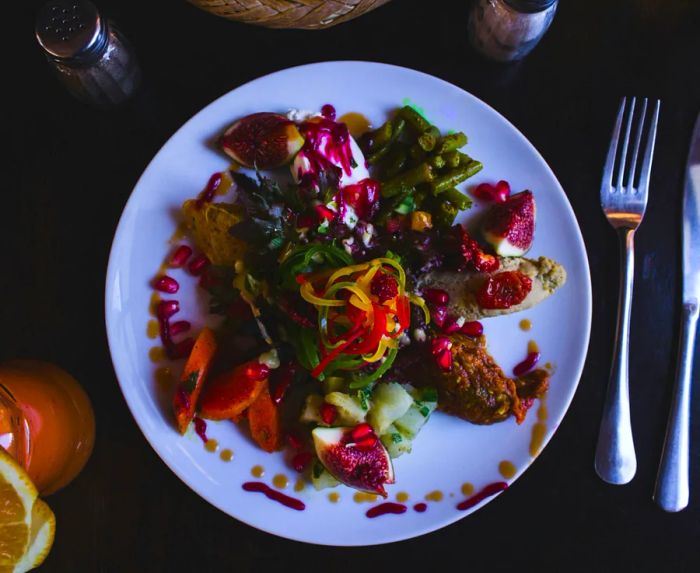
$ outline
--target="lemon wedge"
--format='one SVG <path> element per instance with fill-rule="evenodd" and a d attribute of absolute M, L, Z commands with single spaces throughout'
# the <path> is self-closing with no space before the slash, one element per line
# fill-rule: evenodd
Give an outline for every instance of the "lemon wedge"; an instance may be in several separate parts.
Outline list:
<path fill-rule="evenodd" d="M 38 492 L 27 474 L 12 457 L 0 447 L 0 573 L 23 573 L 41 564 L 48 554 L 53 542 L 55 531 L 55 518 L 53 512 L 42 500 L 38 499 Z"/>

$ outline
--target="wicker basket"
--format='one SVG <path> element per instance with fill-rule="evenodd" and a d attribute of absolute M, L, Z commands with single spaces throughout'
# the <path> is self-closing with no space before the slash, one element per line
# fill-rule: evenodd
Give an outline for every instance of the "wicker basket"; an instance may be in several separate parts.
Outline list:
<path fill-rule="evenodd" d="M 211 13 L 230 19 L 273 28 L 322 29 L 355 18 L 389 1 L 390 0 L 188 0 L 193 4 Z"/>

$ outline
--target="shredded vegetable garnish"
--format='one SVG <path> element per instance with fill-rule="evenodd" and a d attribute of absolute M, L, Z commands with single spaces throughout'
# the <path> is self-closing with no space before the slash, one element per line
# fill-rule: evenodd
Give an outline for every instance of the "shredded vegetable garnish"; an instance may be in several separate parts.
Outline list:
<path fill-rule="evenodd" d="M 365 263 L 346 266 L 335 270 L 329 275 L 325 273 L 302 275 L 296 277 L 301 297 L 316 308 L 318 315 L 320 360 L 310 372 L 315 377 L 340 369 L 353 369 L 385 359 L 395 356 L 399 337 L 409 327 L 410 321 L 409 295 L 406 291 L 405 272 L 398 262 L 390 258 L 377 258 Z M 377 378 L 368 376 L 368 383 Z"/>

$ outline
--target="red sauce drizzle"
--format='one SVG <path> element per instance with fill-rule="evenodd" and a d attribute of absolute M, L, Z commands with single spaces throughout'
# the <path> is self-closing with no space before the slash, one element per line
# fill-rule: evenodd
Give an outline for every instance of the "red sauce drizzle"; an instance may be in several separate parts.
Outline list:
<path fill-rule="evenodd" d="M 205 444 L 208 440 L 206 433 L 207 427 L 206 422 L 202 419 L 198 417 L 194 417 L 193 421 L 194 423 L 194 428 L 196 433 Z"/>
<path fill-rule="evenodd" d="M 352 152 L 350 146 L 350 137 L 346 125 L 324 117 L 319 119 L 302 123 L 300 128 L 306 140 L 300 154 L 308 159 L 310 166 L 309 171 L 303 175 L 299 174 L 300 184 L 304 187 L 312 187 L 317 186 L 320 173 L 324 171 L 335 171 L 339 177 L 342 171 L 350 177 L 352 170 Z"/>
<path fill-rule="evenodd" d="M 267 485 L 261 482 L 247 482 L 242 485 L 242 487 L 245 491 L 263 493 L 268 498 L 294 510 L 301 511 L 305 510 L 305 504 L 300 500 L 291 497 L 271 488 Z"/>
<path fill-rule="evenodd" d="M 415 504 L 413 508 L 416 512 L 422 513 L 426 511 L 427 509 L 427 504 L 422 502 Z"/>
<path fill-rule="evenodd" d="M 472 496 L 461 502 L 456 506 L 458 510 L 464 511 L 473 507 L 485 499 L 509 488 L 507 482 L 501 482 L 492 483 L 486 486 L 480 491 Z"/>
<path fill-rule="evenodd" d="M 205 203 L 211 202 L 214 197 L 216 191 L 220 185 L 222 180 L 222 172 L 217 172 L 212 174 L 205 188 L 197 199 L 195 204 L 199 209 Z"/>
<path fill-rule="evenodd" d="M 403 504 L 391 502 L 387 502 L 378 505 L 371 508 L 365 513 L 368 518 L 375 518 L 387 514 L 402 514 L 406 512 L 407 506 Z"/>

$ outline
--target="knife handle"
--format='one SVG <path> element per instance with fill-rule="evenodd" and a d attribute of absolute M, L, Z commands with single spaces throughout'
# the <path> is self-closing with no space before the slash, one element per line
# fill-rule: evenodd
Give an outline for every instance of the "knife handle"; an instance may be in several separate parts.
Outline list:
<path fill-rule="evenodd" d="M 595 471 L 605 481 L 612 484 L 626 484 L 635 476 L 637 465 L 630 418 L 629 395 L 629 332 L 634 272 L 634 229 L 620 228 L 617 233 L 620 240 L 620 257 L 621 269 L 614 353 L 600 427 L 595 457 Z"/>
<path fill-rule="evenodd" d="M 672 402 L 653 498 L 662 509 L 669 512 L 677 512 L 688 506 L 689 492 L 689 445 L 690 399 L 693 357 L 698 315 L 698 301 L 691 301 L 683 305 L 681 332 L 677 362 L 676 378 Z"/>

